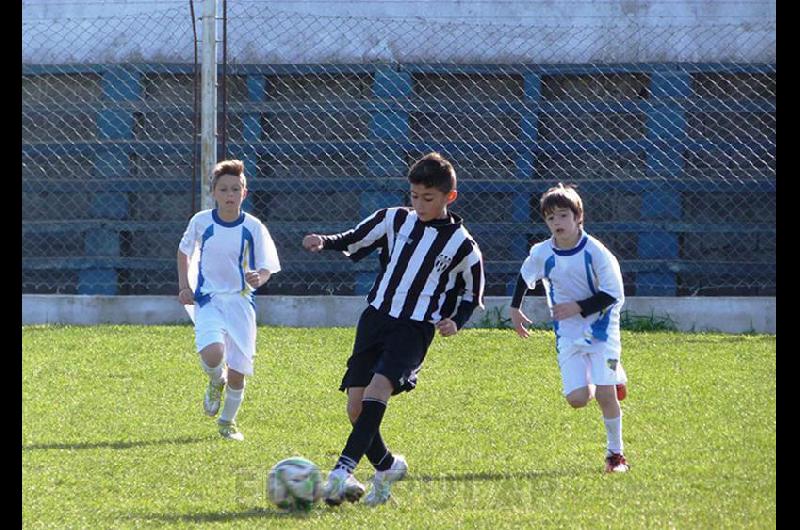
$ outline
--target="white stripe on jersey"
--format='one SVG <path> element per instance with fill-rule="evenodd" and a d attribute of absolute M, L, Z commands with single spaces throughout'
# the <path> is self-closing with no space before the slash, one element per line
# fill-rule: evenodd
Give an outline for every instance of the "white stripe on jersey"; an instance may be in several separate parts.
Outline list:
<path fill-rule="evenodd" d="M 386 219 L 384 218 L 383 222 L 379 223 L 370 230 L 365 237 L 349 245 L 344 253 L 349 256 L 355 253 L 360 249 L 370 245 L 380 238 L 386 230 L 386 224 L 385 226 Z M 358 224 L 354 230 L 355 232 L 357 230 L 365 224 L 373 220 L 377 214 L 376 212 Z"/>
<path fill-rule="evenodd" d="M 395 234 L 393 228 L 397 214 L 398 216 L 398 209 L 389 209 L 386 214 L 384 222 L 386 227 L 387 245 L 387 250 L 390 255 L 394 247 L 395 239 Z"/>
<path fill-rule="evenodd" d="M 463 273 L 463 277 L 465 282 L 465 291 L 462 299 L 469 301 L 473 300 L 473 295 L 474 279 L 472 276 L 472 266 L 475 263 L 470 263 L 470 261 L 477 262 L 477 256 L 474 260 L 470 260 L 470 254 L 465 258 L 466 264 L 465 269 Z"/>

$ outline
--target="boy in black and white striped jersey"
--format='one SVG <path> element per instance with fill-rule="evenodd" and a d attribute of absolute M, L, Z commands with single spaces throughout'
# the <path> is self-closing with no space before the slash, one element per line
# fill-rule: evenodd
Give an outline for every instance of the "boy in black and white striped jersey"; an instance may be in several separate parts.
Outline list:
<path fill-rule="evenodd" d="M 309 234 L 303 240 L 303 246 L 310 251 L 337 250 L 356 261 L 378 249 L 381 269 L 367 298 L 368 306 L 359 319 L 353 351 L 340 387 L 348 394 L 348 414 L 353 428 L 334 470 L 330 474 L 325 493 L 326 502 L 331 505 L 358 501 L 366 489 L 351 474 L 364 454 L 376 470 L 372 489 L 364 501 L 370 505 L 383 504 L 389 499 L 391 484 L 403 478 L 407 471 L 406 460 L 400 455 L 393 455 L 386 447 L 379 431 L 390 395 L 412 390 L 416 386 L 417 376 L 436 330 L 443 336 L 454 336 L 466 323 L 477 306 L 483 307 L 484 275 L 482 255 L 478 246 L 457 215 L 447 210 L 457 196 L 455 171 L 451 163 L 437 153 L 430 153 L 414 163 L 408 174 L 412 208 L 398 207 L 378 210 L 349 231 L 333 235 Z"/>

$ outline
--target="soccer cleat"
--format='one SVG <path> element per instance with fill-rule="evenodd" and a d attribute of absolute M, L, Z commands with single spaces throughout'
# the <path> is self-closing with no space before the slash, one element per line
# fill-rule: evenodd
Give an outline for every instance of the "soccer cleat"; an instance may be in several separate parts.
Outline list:
<path fill-rule="evenodd" d="M 394 461 L 390 469 L 383 471 L 376 471 L 375 475 L 372 482 L 372 488 L 369 493 L 365 498 L 365 504 L 369 506 L 375 506 L 386 503 L 391 496 L 391 487 L 393 483 L 403 479 L 408 471 L 408 466 L 405 458 L 401 455 L 394 455 Z"/>
<path fill-rule="evenodd" d="M 346 500 L 350 502 L 357 502 L 363 495 L 365 491 L 365 487 L 351 474 L 341 469 L 336 469 L 329 474 L 328 481 L 323 490 L 325 503 L 331 506 L 337 506 L 341 504 Z"/>
<path fill-rule="evenodd" d="M 627 389 L 626 384 L 622 383 L 624 384 L 617 384 L 616 386 L 616 390 L 618 401 L 621 401 L 625 399 L 627 395 Z"/>
<path fill-rule="evenodd" d="M 616 453 L 611 453 L 606 457 L 605 462 L 605 473 L 612 473 L 627 472 L 630 468 L 625 458 L 622 454 Z"/>
<path fill-rule="evenodd" d="M 235 422 L 229 422 L 218 420 L 219 432 L 222 437 L 226 439 L 238 441 L 244 441 L 244 436 L 238 429 Z"/>
<path fill-rule="evenodd" d="M 212 417 L 218 413 L 220 406 L 223 391 L 226 383 L 224 379 L 217 385 L 214 385 L 210 380 L 205 393 L 203 405 L 205 414 Z"/>

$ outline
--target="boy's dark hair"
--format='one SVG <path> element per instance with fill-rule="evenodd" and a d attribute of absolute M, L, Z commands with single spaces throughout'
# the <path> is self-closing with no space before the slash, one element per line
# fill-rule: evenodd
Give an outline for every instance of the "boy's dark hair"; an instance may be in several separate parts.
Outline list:
<path fill-rule="evenodd" d="M 580 221 L 579 224 L 583 225 L 583 207 L 582 200 L 576 190 L 576 185 L 565 185 L 559 182 L 558 185 L 550 188 L 542 195 L 540 202 L 540 208 L 542 216 L 546 218 L 548 214 L 553 212 L 557 208 L 567 208 L 571 210 Z"/>
<path fill-rule="evenodd" d="M 246 178 L 244 174 L 244 163 L 240 160 L 230 159 L 218 162 L 214 167 L 210 186 L 212 191 L 214 190 L 219 177 L 225 175 L 231 175 L 240 177 L 244 186 L 246 187 Z"/>
<path fill-rule="evenodd" d="M 444 193 L 449 193 L 451 190 L 456 189 L 456 174 L 453 165 L 439 153 L 432 152 L 427 154 L 415 162 L 411 167 L 408 174 L 408 181 L 412 184 L 421 184 L 429 188 L 435 188 Z"/>

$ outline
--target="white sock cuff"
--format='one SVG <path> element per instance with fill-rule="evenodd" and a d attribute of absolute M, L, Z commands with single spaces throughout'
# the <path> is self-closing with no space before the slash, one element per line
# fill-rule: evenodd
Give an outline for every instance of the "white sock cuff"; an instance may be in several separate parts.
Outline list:
<path fill-rule="evenodd" d="M 245 389 L 244 386 L 240 389 L 233 389 L 232 387 L 228 386 L 225 388 L 226 398 L 231 397 L 235 399 L 240 398 L 242 397 Z"/>
<path fill-rule="evenodd" d="M 221 364 L 214 367 L 212 367 L 206 364 L 204 360 L 200 355 L 198 358 L 202 368 L 205 370 L 203 371 L 210 372 L 216 370 L 221 367 L 222 362 Z"/>
<path fill-rule="evenodd" d="M 199 361 L 202 368 L 206 374 L 213 379 L 221 379 L 224 372 L 224 361 L 218 365 L 214 367 L 212 367 L 206 364 L 202 357 L 199 357 Z"/>

